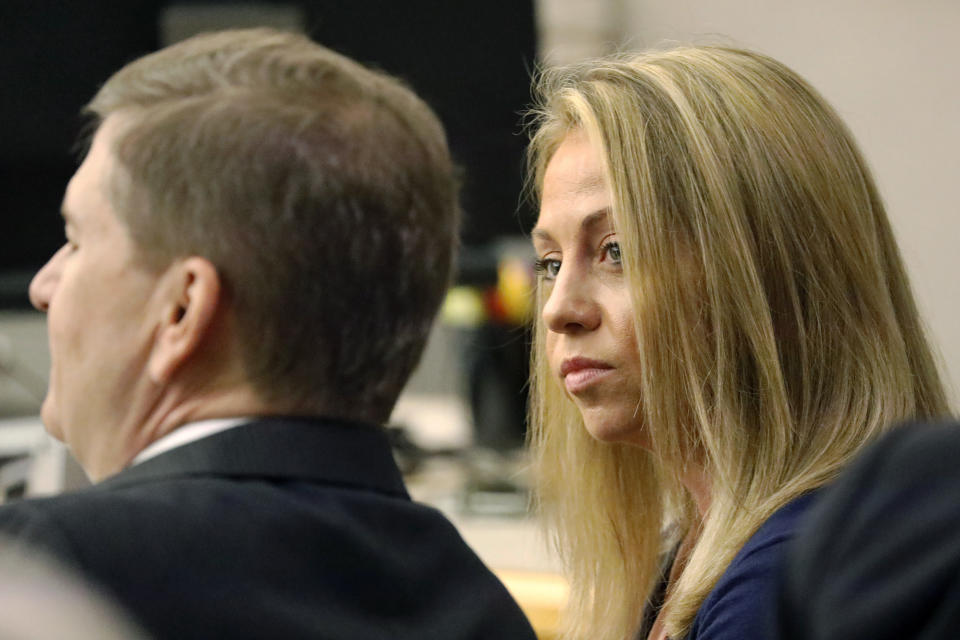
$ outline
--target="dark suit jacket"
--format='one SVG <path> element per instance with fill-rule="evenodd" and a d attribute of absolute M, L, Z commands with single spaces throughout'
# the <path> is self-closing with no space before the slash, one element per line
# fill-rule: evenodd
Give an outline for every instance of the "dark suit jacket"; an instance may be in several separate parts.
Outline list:
<path fill-rule="evenodd" d="M 954 640 L 960 637 L 960 425 L 954 424 L 904 426 L 896 429 L 867 450 L 823 496 L 796 538 L 779 598 L 777 639 L 788 640 Z"/>
<path fill-rule="evenodd" d="M 267 418 L 222 432 L 169 451 L 126 470 L 89 489 L 52 498 L 25 500 L 0 507 L 0 532 L 46 548 L 108 592 L 157 638 L 410 639 L 533 639 L 533 632 L 512 598 L 438 511 L 410 501 L 382 428 L 315 419 Z"/>

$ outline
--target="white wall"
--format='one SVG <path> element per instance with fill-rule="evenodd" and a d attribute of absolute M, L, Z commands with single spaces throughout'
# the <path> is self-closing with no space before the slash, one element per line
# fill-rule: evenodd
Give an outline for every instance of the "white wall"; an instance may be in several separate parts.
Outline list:
<path fill-rule="evenodd" d="M 601 0 L 604 14 L 616 17 L 619 26 L 614 39 L 611 29 L 594 28 L 601 49 L 654 47 L 668 41 L 725 43 L 757 49 L 783 61 L 807 78 L 839 111 L 853 131 L 875 173 L 911 275 L 917 298 L 942 357 L 955 406 L 960 402 L 960 158 L 960 0 Z M 541 0 L 541 19 L 548 36 L 543 39 L 557 60 L 575 57 L 575 50 L 565 55 L 561 38 L 550 37 L 561 15 L 577 16 L 577 5 L 597 5 L 590 0 Z"/>

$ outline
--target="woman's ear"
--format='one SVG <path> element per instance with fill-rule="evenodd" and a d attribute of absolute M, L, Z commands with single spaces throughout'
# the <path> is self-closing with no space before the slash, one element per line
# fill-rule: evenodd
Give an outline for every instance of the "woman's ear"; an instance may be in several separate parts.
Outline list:
<path fill-rule="evenodd" d="M 209 260 L 199 257 L 190 257 L 174 263 L 163 276 L 165 280 L 160 320 L 158 325 L 153 349 L 148 364 L 148 372 L 154 383 L 161 384 L 168 382 L 176 371 L 193 355 L 208 336 L 219 306 L 222 302 L 220 277 L 215 267 Z"/>

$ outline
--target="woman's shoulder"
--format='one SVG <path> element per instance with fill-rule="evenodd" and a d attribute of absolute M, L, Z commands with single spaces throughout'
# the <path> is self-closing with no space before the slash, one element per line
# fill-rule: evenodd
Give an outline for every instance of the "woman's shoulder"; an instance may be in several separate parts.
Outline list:
<path fill-rule="evenodd" d="M 810 493 L 794 500 L 774 512 L 746 542 L 702 604 L 695 618 L 688 640 L 762 640 L 769 635 L 769 617 L 778 579 L 785 560 L 786 545 L 795 535 L 805 514 L 816 499 L 817 493 Z"/>

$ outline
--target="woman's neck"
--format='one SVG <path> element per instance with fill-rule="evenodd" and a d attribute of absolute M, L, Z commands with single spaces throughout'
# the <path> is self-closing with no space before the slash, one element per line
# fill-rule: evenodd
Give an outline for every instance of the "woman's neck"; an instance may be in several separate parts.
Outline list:
<path fill-rule="evenodd" d="M 712 488 L 710 478 L 705 468 L 699 465 L 689 464 L 681 476 L 681 481 L 691 496 L 697 508 L 698 516 L 702 519 L 709 508 L 711 502 Z"/>

